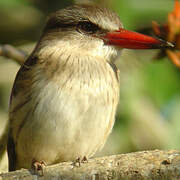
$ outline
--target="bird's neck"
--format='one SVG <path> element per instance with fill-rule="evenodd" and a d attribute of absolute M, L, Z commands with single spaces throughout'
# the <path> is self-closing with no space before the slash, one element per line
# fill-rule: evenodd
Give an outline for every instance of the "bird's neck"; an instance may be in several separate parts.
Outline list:
<path fill-rule="evenodd" d="M 65 46 L 63 47 L 60 43 L 59 46 L 51 44 L 48 45 L 40 48 L 36 50 L 34 55 L 38 57 L 40 66 L 42 67 L 41 70 L 44 71 L 45 75 L 48 79 L 57 79 L 63 77 L 61 76 L 66 76 L 68 79 L 68 76 L 72 76 L 75 78 L 79 78 L 79 80 L 83 79 L 84 82 L 87 79 L 84 77 L 90 77 L 90 76 L 95 79 L 104 74 L 100 72 L 103 71 L 107 71 L 104 69 L 107 65 L 107 61 L 105 59 L 101 58 L 98 55 L 97 57 L 93 55 L 89 54 L 83 53 L 83 51 L 77 51 L 74 47 L 74 49 L 69 46 L 70 47 Z"/>
<path fill-rule="evenodd" d="M 58 39 L 55 35 L 52 34 L 48 36 L 42 36 L 42 37 L 38 44 L 36 48 L 36 53 L 38 53 L 38 56 L 43 58 L 53 56 L 53 59 L 62 59 L 66 60 L 68 56 L 81 57 L 85 58 L 84 57 L 88 56 L 88 57 L 97 60 L 95 59 L 100 59 L 104 61 L 112 62 L 116 59 L 120 52 L 117 48 L 113 46 L 105 45 L 104 42 L 98 39 L 95 39 L 87 41 L 82 40 L 81 37 L 78 41 L 76 38 L 72 39 L 74 38 L 69 39 L 65 38 Z M 60 38 L 61 37 L 60 35 L 62 34 L 59 34 Z"/>
<path fill-rule="evenodd" d="M 53 46 L 45 46 L 39 49 L 40 50 L 35 50 L 33 56 L 38 56 L 38 62 L 34 68 L 32 68 L 32 79 L 35 78 L 32 82 L 38 83 L 36 87 L 40 89 L 43 88 L 49 84 L 52 84 L 59 89 L 65 88 L 66 90 L 69 89 L 74 88 L 78 91 L 82 90 L 87 92 L 87 89 L 93 93 L 94 89 L 96 89 L 98 93 L 105 91 L 104 89 L 108 84 L 112 84 L 112 81 L 118 84 L 117 69 L 110 63 L 104 59 L 88 54 L 83 54 L 83 52 L 77 52 L 75 53 L 73 49 L 70 53 L 65 47 L 61 49 Z"/>
<path fill-rule="evenodd" d="M 65 42 L 56 40 L 50 41 L 47 40 L 39 43 L 34 51 L 34 55 L 38 57 L 40 63 L 41 69 L 46 78 L 50 79 L 50 80 L 54 79 L 59 82 L 63 76 L 66 81 L 69 77 L 85 83 L 85 82 L 89 83 L 89 79 L 93 80 L 94 79 L 104 79 L 112 73 L 112 69 L 111 62 L 112 64 L 111 54 L 115 53 L 114 54 L 114 58 L 117 56 L 117 52 L 112 48 L 108 49 L 110 47 L 105 47 L 105 49 L 99 49 L 100 52 L 95 53 L 96 50 L 92 51 L 87 51 L 83 49 L 85 47 L 80 48 L 79 46 L 68 41 Z"/>

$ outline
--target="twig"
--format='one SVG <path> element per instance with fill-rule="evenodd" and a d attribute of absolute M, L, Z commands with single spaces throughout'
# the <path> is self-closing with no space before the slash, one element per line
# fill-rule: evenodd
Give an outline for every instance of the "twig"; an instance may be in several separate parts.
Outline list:
<path fill-rule="evenodd" d="M 26 59 L 28 55 L 27 53 L 21 50 L 19 50 L 16 48 L 10 45 L 0 45 L 0 56 L 2 56 L 15 60 L 18 64 L 22 65 Z"/>

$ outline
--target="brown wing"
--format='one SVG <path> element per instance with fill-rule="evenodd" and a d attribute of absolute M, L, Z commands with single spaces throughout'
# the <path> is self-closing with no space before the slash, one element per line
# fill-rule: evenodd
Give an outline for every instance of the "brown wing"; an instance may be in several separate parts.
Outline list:
<path fill-rule="evenodd" d="M 18 72 L 15 79 L 11 94 L 10 100 L 10 104 L 11 104 L 12 98 L 13 95 L 14 97 L 17 93 L 21 88 L 22 87 L 17 87 L 17 83 L 15 83 L 19 80 L 25 79 L 26 77 L 24 76 L 25 72 L 31 69 L 37 62 L 38 58 L 35 56 L 36 57 L 30 56 L 21 67 Z"/>
<path fill-rule="evenodd" d="M 18 83 L 18 82 L 27 78 L 26 76 L 26 72 L 32 68 L 32 66 L 36 64 L 38 58 L 30 56 L 26 61 L 21 67 L 16 76 L 12 90 L 10 100 L 10 107 L 13 100 L 13 97 L 17 95 L 16 94 L 24 88 L 25 87 L 21 84 L 23 83 Z M 16 170 L 17 157 L 16 150 L 16 143 L 14 139 L 13 138 L 12 133 L 12 129 L 14 128 L 11 121 L 15 119 L 9 119 L 10 127 L 8 140 L 7 147 L 8 158 L 9 166 L 9 171 L 13 171 Z M 22 105 L 18 105 L 19 108 Z"/>
<path fill-rule="evenodd" d="M 117 80 L 119 83 L 119 70 L 113 62 L 108 62 L 111 67 L 113 70 L 115 74 Z"/>
<path fill-rule="evenodd" d="M 15 171 L 16 169 L 15 170 L 16 164 L 16 156 L 17 158 L 15 150 L 15 144 L 13 139 L 10 134 L 9 134 L 7 146 L 8 160 L 9 167 L 9 171 Z"/>

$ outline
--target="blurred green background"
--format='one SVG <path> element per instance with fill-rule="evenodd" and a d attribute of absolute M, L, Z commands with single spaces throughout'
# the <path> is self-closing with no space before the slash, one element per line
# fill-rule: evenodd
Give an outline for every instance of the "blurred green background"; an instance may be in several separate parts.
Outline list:
<path fill-rule="evenodd" d="M 180 71 L 166 58 L 159 60 L 152 60 L 159 51 L 140 51 L 124 50 L 121 57 L 117 60 L 117 64 L 120 70 L 121 86 L 121 93 L 119 106 L 116 118 L 115 126 L 102 152 L 96 154 L 96 156 L 130 152 L 134 151 L 156 149 L 176 149 L 180 148 L 180 95 Z M 11 44 L 30 53 L 39 37 L 45 23 L 46 18 L 49 13 L 72 4 L 72 0 L 0 0 L 0 44 Z M 126 29 L 137 30 L 147 27 L 151 27 L 152 19 L 165 24 L 168 12 L 172 11 L 174 6 L 174 0 L 96 0 L 97 3 L 104 4 L 113 9 L 118 13 Z M 19 67 L 13 60 L 0 57 L 0 136 L 2 135 L 6 123 L 8 119 L 8 104 L 10 93 L 14 79 Z M 5 153 L 0 162 L 0 172 L 7 171 L 7 157 Z"/>

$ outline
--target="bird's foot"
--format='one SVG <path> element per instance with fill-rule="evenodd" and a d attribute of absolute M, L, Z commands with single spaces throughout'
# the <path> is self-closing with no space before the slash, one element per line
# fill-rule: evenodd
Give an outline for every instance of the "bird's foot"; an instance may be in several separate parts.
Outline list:
<path fill-rule="evenodd" d="M 74 162 L 73 165 L 79 167 L 80 167 L 82 163 L 84 163 L 88 162 L 88 160 L 86 156 L 83 156 L 83 158 L 78 157 Z"/>
<path fill-rule="evenodd" d="M 35 174 L 42 176 L 44 175 L 44 169 L 47 164 L 43 161 L 41 161 L 33 160 L 32 163 L 32 169 L 33 169 Z"/>
<path fill-rule="evenodd" d="M 87 163 L 88 161 L 87 157 L 85 156 L 84 156 L 81 161 L 83 163 Z"/>

